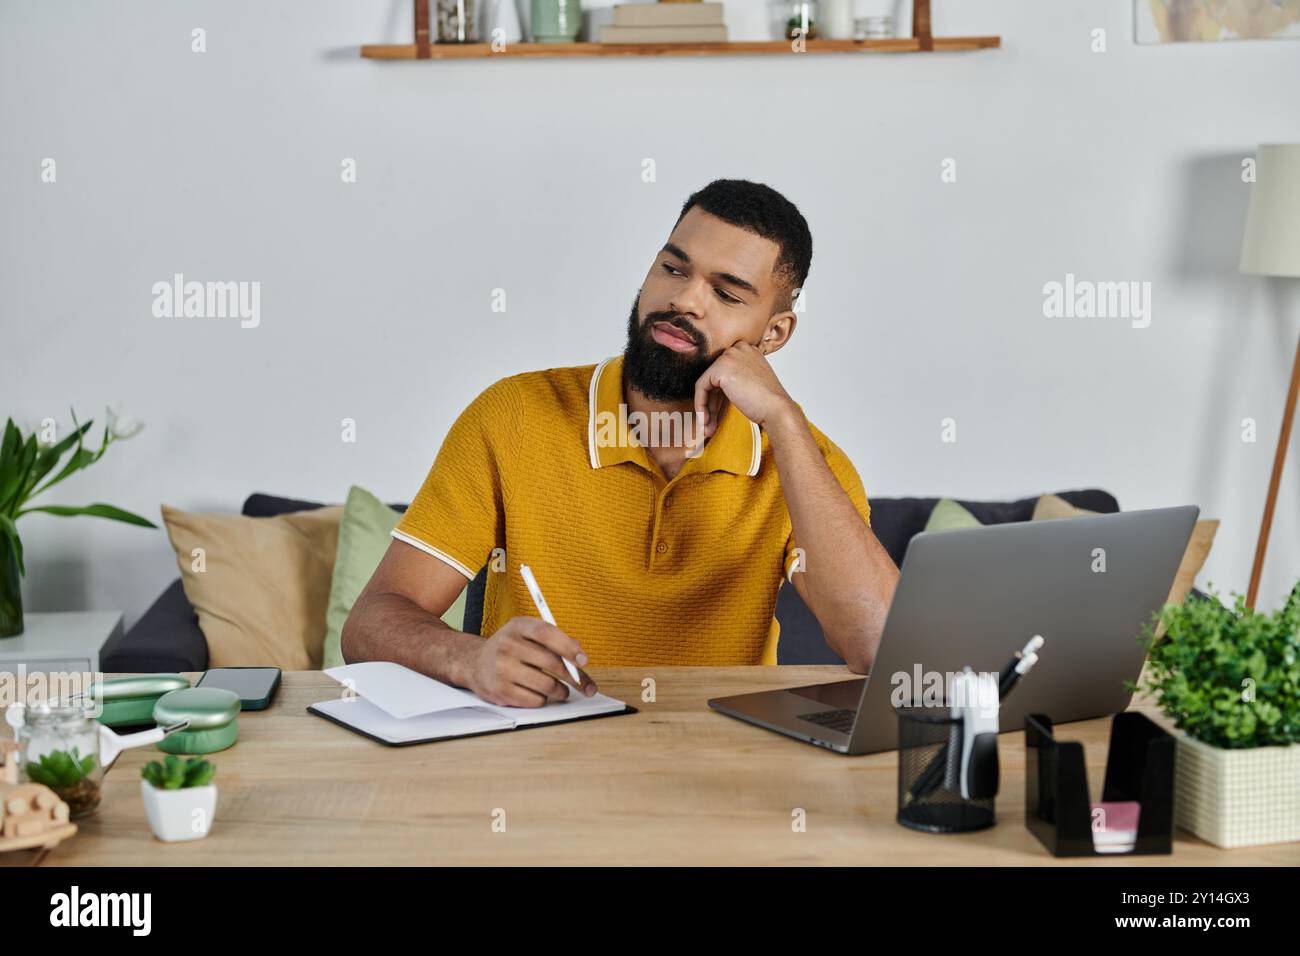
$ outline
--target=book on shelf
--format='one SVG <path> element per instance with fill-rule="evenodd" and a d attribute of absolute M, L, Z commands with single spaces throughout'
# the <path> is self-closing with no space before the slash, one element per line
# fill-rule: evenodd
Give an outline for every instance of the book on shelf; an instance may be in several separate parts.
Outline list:
<path fill-rule="evenodd" d="M 648 26 L 628 27 L 613 25 L 605 25 L 600 28 L 599 42 L 617 44 L 640 43 L 652 44 L 661 43 L 690 43 L 727 42 L 727 29 L 725 25 L 679 26 Z"/>
<path fill-rule="evenodd" d="M 613 25 L 621 27 L 691 26 L 710 26 L 723 24 L 723 4 L 719 2 L 660 2 L 656 3 L 632 3 L 616 4 L 613 9 Z"/>

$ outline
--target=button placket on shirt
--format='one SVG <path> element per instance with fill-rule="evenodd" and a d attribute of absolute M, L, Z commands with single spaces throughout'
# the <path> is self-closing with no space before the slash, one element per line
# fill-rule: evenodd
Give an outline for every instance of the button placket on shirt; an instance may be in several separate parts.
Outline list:
<path fill-rule="evenodd" d="M 676 478 L 669 482 L 657 493 L 655 503 L 655 511 L 651 541 L 651 552 L 648 559 L 652 565 L 669 553 L 671 545 L 664 538 L 664 513 L 669 507 L 669 495 L 676 482 Z"/>
<path fill-rule="evenodd" d="M 665 482 L 656 492 L 654 518 L 648 558 L 649 564 L 653 566 L 670 553 L 672 546 L 669 541 L 664 539 L 664 512 L 669 508 L 669 496 L 673 491 L 687 480 L 693 478 L 698 479 L 703 476 L 699 474 L 695 465 L 698 459 L 688 459 L 673 479 Z M 665 479 L 661 473 L 654 477 L 656 486 Z"/>

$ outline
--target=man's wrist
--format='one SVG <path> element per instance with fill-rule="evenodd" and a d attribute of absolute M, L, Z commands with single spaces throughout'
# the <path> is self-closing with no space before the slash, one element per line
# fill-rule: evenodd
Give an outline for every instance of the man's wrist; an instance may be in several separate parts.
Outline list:
<path fill-rule="evenodd" d="M 807 427 L 802 413 L 797 404 L 791 399 L 780 406 L 776 413 L 766 418 L 763 427 L 773 444 L 777 444 L 793 432 Z"/>
<path fill-rule="evenodd" d="M 439 621 L 431 626 L 430 640 L 426 642 L 426 659 L 430 665 L 426 673 L 441 673 L 445 681 L 460 687 L 469 687 L 475 657 L 482 643 L 482 638 L 456 630 Z"/>

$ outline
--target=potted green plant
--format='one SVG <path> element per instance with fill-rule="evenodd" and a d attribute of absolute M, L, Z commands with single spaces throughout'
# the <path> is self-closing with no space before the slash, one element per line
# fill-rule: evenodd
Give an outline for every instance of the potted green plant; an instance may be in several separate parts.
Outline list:
<path fill-rule="evenodd" d="M 193 757 L 186 761 L 175 755 L 168 755 L 162 763 L 152 761 L 142 769 L 141 791 L 149 824 L 157 838 L 166 842 L 188 841 L 202 838 L 209 834 L 216 808 L 217 788 L 212 782 L 216 767 L 203 757 Z"/>
<path fill-rule="evenodd" d="M 0 447 L 0 638 L 20 635 L 23 631 L 21 580 L 25 573 L 23 549 L 15 522 L 22 516 L 37 512 L 60 516 L 89 515 L 151 528 L 157 526 L 143 517 L 104 503 L 76 506 L 51 505 L 31 506 L 29 502 L 73 474 L 97 462 L 113 442 L 131 437 L 143 427 L 138 421 L 118 414 L 110 407 L 100 447 L 92 451 L 84 447 L 83 438 L 94 423 L 78 424 L 73 412 L 73 431 L 61 440 L 55 441 L 53 420 L 25 437 L 10 417 L 7 421 Z M 72 455 L 55 471 L 60 462 L 70 451 Z"/>
<path fill-rule="evenodd" d="M 37 760 L 26 762 L 25 773 L 31 782 L 47 786 L 68 805 L 71 819 L 79 819 L 94 811 L 100 803 L 100 784 L 101 770 L 93 754 L 82 755 L 76 746 L 66 750 L 54 750 L 44 753 Z"/>
<path fill-rule="evenodd" d="M 1154 694 L 1163 713 L 1176 725 L 1175 815 L 1177 824 L 1220 848 L 1300 840 L 1300 582 L 1282 606 L 1270 615 L 1247 607 L 1243 596 L 1235 593 L 1233 605 L 1226 605 L 1213 593 L 1206 599 L 1190 598 L 1181 605 L 1166 605 L 1143 630 L 1141 639 L 1150 655 L 1141 683 L 1129 688 Z M 1156 637 L 1157 625 L 1164 625 L 1163 637 Z"/>

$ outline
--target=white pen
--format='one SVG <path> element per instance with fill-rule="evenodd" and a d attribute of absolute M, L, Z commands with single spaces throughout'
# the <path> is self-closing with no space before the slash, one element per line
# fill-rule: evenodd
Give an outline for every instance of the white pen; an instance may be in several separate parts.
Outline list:
<path fill-rule="evenodd" d="M 548 606 L 537 582 L 530 568 L 525 564 L 521 564 L 520 569 L 521 575 L 535 605 L 544 621 L 552 626 L 558 626 L 555 619 Z M 581 685 L 581 678 L 576 667 L 566 658 L 561 655 L 562 660 L 575 685 Z"/>

